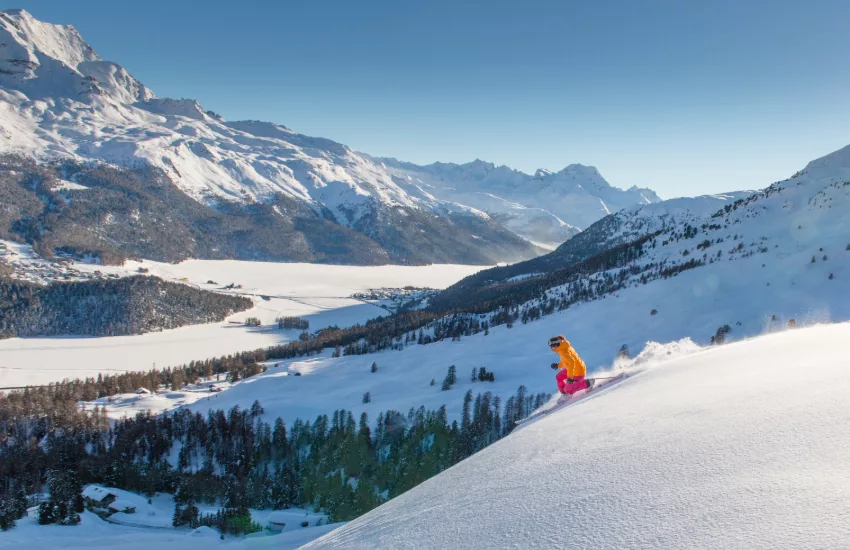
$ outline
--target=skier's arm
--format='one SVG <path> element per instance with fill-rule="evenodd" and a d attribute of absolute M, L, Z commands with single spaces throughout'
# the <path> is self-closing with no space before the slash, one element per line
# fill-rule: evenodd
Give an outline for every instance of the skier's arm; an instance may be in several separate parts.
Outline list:
<path fill-rule="evenodd" d="M 567 347 L 562 354 L 559 350 L 559 355 L 561 359 L 559 366 L 559 368 L 565 369 L 569 372 L 568 360 L 570 356 L 567 353 L 571 347 L 569 341 L 563 340 L 561 345 Z"/>

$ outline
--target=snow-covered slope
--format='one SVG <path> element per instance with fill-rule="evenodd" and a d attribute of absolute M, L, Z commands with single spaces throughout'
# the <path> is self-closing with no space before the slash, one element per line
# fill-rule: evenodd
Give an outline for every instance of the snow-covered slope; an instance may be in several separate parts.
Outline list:
<path fill-rule="evenodd" d="M 527 427 L 304 548 L 840 548 L 850 539 L 845 503 L 850 500 L 848 434 L 850 411 L 845 405 L 850 386 L 846 360 L 850 325 L 842 324 L 767 336 L 669 361 Z"/>
<path fill-rule="evenodd" d="M 249 407 L 255 398 L 261 400 L 269 418 L 308 419 L 340 407 L 373 418 L 388 409 L 405 410 L 423 405 L 433 410 L 445 404 L 450 419 L 459 419 L 464 392 L 489 392 L 505 401 L 523 383 L 530 394 L 555 391 L 553 376 L 548 366 L 553 356 L 545 344 L 550 336 L 565 333 L 594 374 L 610 369 L 621 345 L 637 353 L 650 342 L 674 342 L 686 338 L 707 346 L 720 327 L 728 325 L 727 340 L 737 340 L 784 329 L 792 318 L 798 326 L 824 322 L 850 321 L 850 228 L 850 185 L 843 185 L 833 166 L 823 180 L 814 169 L 822 163 L 816 160 L 802 173 L 757 195 L 749 202 L 722 202 L 730 212 L 708 218 L 715 227 L 684 236 L 685 228 L 677 225 L 644 244 L 644 254 L 620 267 L 578 274 L 577 282 L 563 283 L 542 291 L 560 272 L 533 274 L 510 283 L 498 278 L 510 274 L 510 267 L 487 270 L 466 279 L 482 286 L 458 284 L 442 299 L 449 304 L 479 304 L 481 300 L 505 297 L 506 309 L 519 317 L 511 328 L 502 323 L 483 332 L 423 345 L 412 343 L 402 350 L 332 358 L 330 349 L 323 354 L 282 361 L 266 373 L 240 383 L 211 402 L 199 402 L 191 406 L 202 411 L 212 408 Z M 439 387 L 449 365 L 456 365 L 460 381 L 447 392 Z M 483 366 L 495 373 L 495 383 L 472 382 L 468 373 Z M 522 323 L 523 316 L 549 306 L 551 313 Z M 360 397 L 369 390 L 372 402 L 363 405 Z M 475 315 L 476 319 L 487 319 L 490 312 Z M 379 370 L 370 374 L 371 363 L 376 362 Z M 303 377 L 284 376 L 298 371 Z"/>
<path fill-rule="evenodd" d="M 652 190 L 634 187 L 624 190 L 611 186 L 594 167 L 573 164 L 558 172 L 539 170 L 532 176 L 509 168 L 477 160 L 467 164 L 435 163 L 424 167 L 384 157 L 378 160 L 396 177 L 395 181 L 412 194 L 423 193 L 445 200 L 471 205 L 503 220 L 509 228 L 534 241 L 549 244 L 559 244 L 602 217 L 625 208 L 655 203 L 661 200 Z"/>
<path fill-rule="evenodd" d="M 749 190 L 694 197 L 676 198 L 650 204 L 629 207 L 604 217 L 559 246 L 550 257 L 540 258 L 541 263 L 552 265 L 562 265 L 584 259 L 591 255 L 634 240 L 654 232 L 684 227 L 685 225 L 698 226 L 715 213 L 738 200 L 743 200 L 757 193 L 757 191 Z"/>
<path fill-rule="evenodd" d="M 366 235 L 391 251 L 402 247 L 422 248 L 417 242 L 403 245 L 383 227 L 390 222 L 397 230 L 438 234 L 439 220 L 452 220 L 453 230 L 469 243 L 454 242 L 445 235 L 432 239 L 436 249 L 444 248 L 449 255 L 469 256 L 469 249 L 492 247 L 492 261 L 533 257 L 538 250 L 476 209 L 431 197 L 408 194 L 382 165 L 332 140 L 301 135 L 281 125 L 257 121 L 227 121 L 190 99 L 158 98 L 117 64 L 103 61 L 73 27 L 42 23 L 23 10 L 0 11 L 0 152 L 11 152 L 45 161 L 57 159 L 105 162 L 128 168 L 151 166 L 162 170 L 180 190 L 202 204 L 221 210 L 221 200 L 236 205 L 273 204 L 279 217 L 292 216 L 280 210 L 282 198 L 308 206 L 316 215 Z M 410 228 L 403 227 L 406 219 L 411 219 Z M 436 250 L 432 262 L 441 260 Z"/>
<path fill-rule="evenodd" d="M 691 198 L 674 199 L 656 204 L 630 208 L 603 218 L 547 255 L 514 265 L 483 271 L 449 288 L 442 298 L 448 302 L 459 300 L 469 303 L 486 294 L 505 297 L 517 291 L 516 285 L 506 286 L 508 282 L 524 278 L 527 285 L 550 287 L 558 285 L 559 274 L 565 274 L 570 269 L 579 269 L 588 275 L 606 265 L 610 273 L 596 272 L 596 279 L 584 281 L 586 289 L 610 276 L 622 277 L 626 285 L 643 284 L 656 277 L 669 277 L 684 269 L 701 269 L 709 265 L 762 256 L 754 265 L 772 274 L 775 260 L 785 260 L 795 255 L 800 263 L 790 266 L 789 274 L 802 277 L 815 263 L 828 262 L 832 254 L 846 252 L 850 222 L 850 145 L 811 163 L 790 178 L 773 184 L 758 192 L 739 192 Z M 616 248 L 641 240 L 647 241 L 631 247 L 632 258 L 619 257 Z M 746 264 L 747 276 L 753 273 L 751 264 Z M 614 266 L 625 269 L 629 272 L 615 272 Z M 584 268 L 578 263 L 590 261 Z"/>

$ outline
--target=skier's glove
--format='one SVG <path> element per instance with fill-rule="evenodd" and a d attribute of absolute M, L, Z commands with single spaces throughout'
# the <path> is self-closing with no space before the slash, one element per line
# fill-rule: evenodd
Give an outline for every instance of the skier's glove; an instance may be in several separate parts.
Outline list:
<path fill-rule="evenodd" d="M 567 378 L 567 383 L 571 384 L 575 382 L 576 381 L 572 378 Z"/>
<path fill-rule="evenodd" d="M 557 363 L 552 363 L 551 366 L 552 369 L 557 369 L 559 364 Z"/>

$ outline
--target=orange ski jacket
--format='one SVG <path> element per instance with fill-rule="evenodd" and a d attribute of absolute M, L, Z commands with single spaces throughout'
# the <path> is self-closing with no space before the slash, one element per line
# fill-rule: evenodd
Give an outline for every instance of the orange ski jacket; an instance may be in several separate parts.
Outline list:
<path fill-rule="evenodd" d="M 586 375 L 586 365 L 568 341 L 564 339 L 554 351 L 560 356 L 561 360 L 558 366 L 559 369 L 566 369 L 568 378 L 575 378 Z"/>

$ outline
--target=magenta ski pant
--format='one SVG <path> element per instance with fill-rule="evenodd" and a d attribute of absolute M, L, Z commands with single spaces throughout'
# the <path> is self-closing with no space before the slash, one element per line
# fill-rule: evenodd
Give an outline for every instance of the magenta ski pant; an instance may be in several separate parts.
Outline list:
<path fill-rule="evenodd" d="M 556 379 L 559 391 L 563 394 L 571 395 L 588 387 L 587 383 L 584 376 L 574 377 L 572 384 L 567 381 L 568 376 L 566 369 L 560 369 L 556 375 Z"/>

